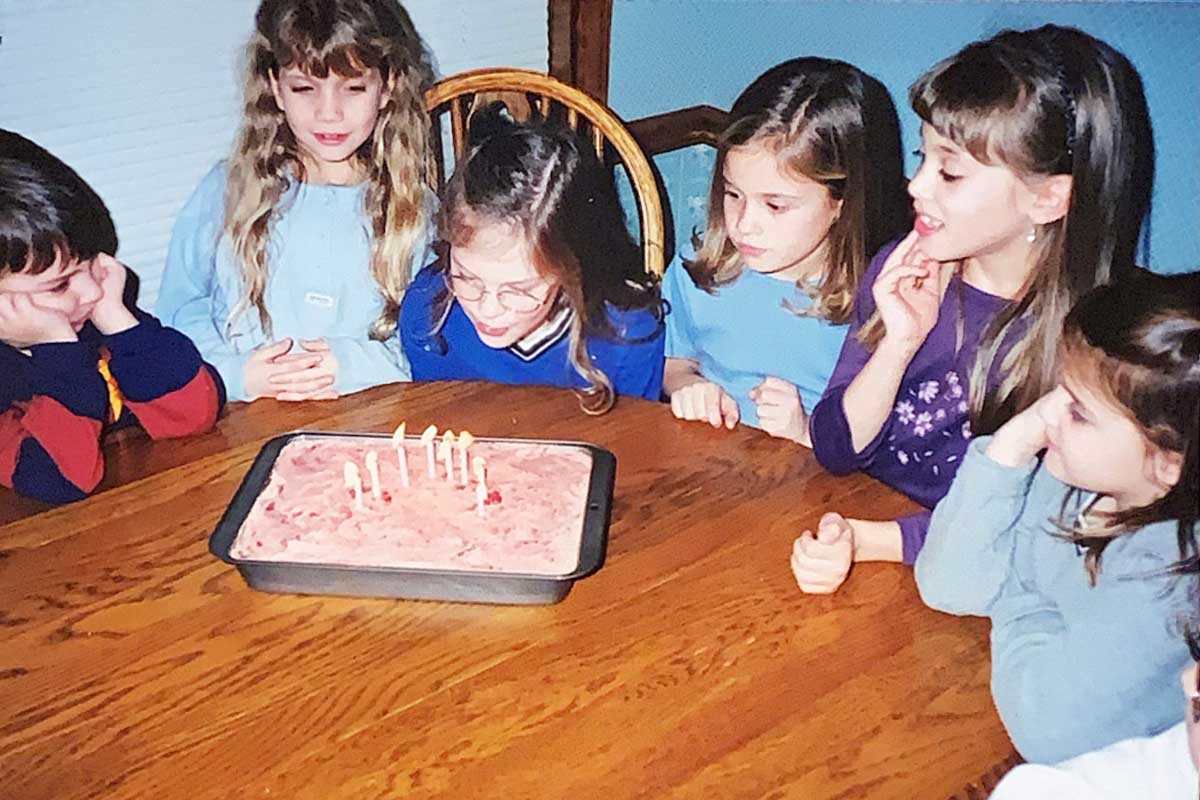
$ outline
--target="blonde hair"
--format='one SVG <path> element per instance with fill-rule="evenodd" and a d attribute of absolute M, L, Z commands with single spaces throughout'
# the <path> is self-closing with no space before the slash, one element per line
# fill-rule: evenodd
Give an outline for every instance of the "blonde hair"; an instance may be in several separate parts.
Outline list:
<path fill-rule="evenodd" d="M 1111 46 L 1074 28 L 1047 25 L 1031 31 L 1005 31 L 988 40 L 972 44 L 932 68 L 909 88 L 912 107 L 924 122 L 986 164 L 1003 164 L 1021 177 L 1071 175 L 1070 207 L 1063 218 L 1041 226 L 1030 254 L 1031 271 L 1016 300 L 998 314 L 983 333 L 969 379 L 972 429 L 976 434 L 990 433 L 1048 391 L 1055 383 L 1058 341 L 1068 310 L 1087 290 L 1130 273 L 1153 182 L 1153 139 L 1141 80 L 1132 64 Z M 859 332 L 859 341 L 872 350 L 885 333 L 878 311 Z M 1000 375 L 998 386 L 988 391 L 989 378 Z"/>
<path fill-rule="evenodd" d="M 813 307 L 802 313 L 841 324 L 850 320 L 855 290 L 873 252 L 903 231 L 910 219 L 904 187 L 899 130 L 895 109 L 885 87 L 853 66 L 840 61 L 809 57 L 794 59 L 775 66 L 757 78 L 735 101 L 720 141 L 710 191 L 707 221 L 703 237 L 693 236 L 696 258 L 682 262 L 696 286 L 711 293 L 736 279 L 743 270 L 742 258 L 729 238 L 724 219 L 724 164 L 730 148 L 755 145 L 768 149 L 787 173 L 820 183 L 841 207 L 825 238 L 829 254 L 817 285 L 797 281 L 797 288 L 813 299 Z"/>
<path fill-rule="evenodd" d="M 263 0 L 256 15 L 256 30 L 247 46 L 244 85 L 244 116 L 230 164 L 226 190 L 224 229 L 241 268 L 243 294 L 229 321 L 254 307 L 266 335 L 271 336 L 271 317 L 264 300 L 269 274 L 267 244 L 283 196 L 294 181 L 304 181 L 305 169 L 296 140 L 274 98 L 271 82 L 290 66 L 322 79 L 331 72 L 351 78 L 376 68 L 388 92 L 386 104 L 379 113 L 372 134 L 353 157 L 366 175 L 364 213 L 371 223 L 371 271 L 384 301 L 383 311 L 370 327 L 370 338 L 383 341 L 395 334 L 401 298 L 409 283 L 412 259 L 424 240 L 426 221 L 426 190 L 430 164 L 430 130 L 422 93 L 434 80 L 426 51 L 406 11 L 396 0 Z"/>

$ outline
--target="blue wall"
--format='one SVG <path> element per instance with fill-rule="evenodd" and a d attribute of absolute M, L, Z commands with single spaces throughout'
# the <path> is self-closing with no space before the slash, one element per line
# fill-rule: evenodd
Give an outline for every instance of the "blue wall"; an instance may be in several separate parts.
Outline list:
<path fill-rule="evenodd" d="M 1029 28 L 1048 22 L 1077 26 L 1119 48 L 1138 68 L 1144 80 L 1155 133 L 1158 172 L 1151 220 L 1149 265 L 1160 271 L 1200 270 L 1200 3 L 968 2 L 852 2 L 842 0 L 616 0 L 613 15 L 609 102 L 617 113 L 627 120 L 700 103 L 727 109 L 741 89 L 767 67 L 796 55 L 816 55 L 839 58 L 854 63 L 889 86 L 901 114 L 906 152 L 916 148 L 920 124 L 907 105 L 907 87 L 923 70 L 968 42 L 1007 28 Z M 693 155 L 667 154 L 658 160 L 663 173 L 677 173 L 698 161 Z M 677 217 L 686 217 L 689 198 L 694 207 L 694 190 L 679 198 L 672 186 L 671 201 Z"/>

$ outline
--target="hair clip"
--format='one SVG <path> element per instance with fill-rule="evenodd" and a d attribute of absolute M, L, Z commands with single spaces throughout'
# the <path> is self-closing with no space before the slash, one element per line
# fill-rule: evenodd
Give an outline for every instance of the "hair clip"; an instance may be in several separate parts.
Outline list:
<path fill-rule="evenodd" d="M 1066 134 L 1065 145 L 1066 156 L 1069 160 L 1073 159 L 1076 145 L 1076 117 L 1077 111 L 1074 90 L 1068 78 L 1065 59 L 1062 50 L 1058 45 L 1056 33 L 1052 31 L 1046 39 L 1046 45 L 1055 73 L 1055 79 L 1063 102 Z"/>

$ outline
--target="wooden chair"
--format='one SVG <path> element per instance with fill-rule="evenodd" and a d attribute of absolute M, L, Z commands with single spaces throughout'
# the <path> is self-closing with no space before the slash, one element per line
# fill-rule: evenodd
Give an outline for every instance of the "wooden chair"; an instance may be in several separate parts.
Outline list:
<path fill-rule="evenodd" d="M 647 158 L 624 124 L 610 109 L 579 90 L 541 72 L 511 68 L 485 68 L 452 75 L 435 84 L 426 92 L 426 106 L 435 121 L 436 180 L 439 188 L 445 179 L 445 168 L 441 156 L 441 118 L 448 111 L 454 158 L 461 158 L 465 150 L 469 116 L 473 110 L 495 99 L 503 100 L 516 118 L 523 119 L 530 115 L 548 118 L 561 113 L 570 127 L 590 139 L 599 159 L 605 163 L 609 144 L 626 168 L 636 197 L 641 225 L 644 263 L 647 273 L 661 277 L 664 270 L 664 227 L 662 206 L 656 183 Z"/>

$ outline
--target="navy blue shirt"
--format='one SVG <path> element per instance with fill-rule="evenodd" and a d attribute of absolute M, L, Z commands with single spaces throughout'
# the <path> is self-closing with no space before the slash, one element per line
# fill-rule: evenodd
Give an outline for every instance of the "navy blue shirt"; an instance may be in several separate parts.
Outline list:
<path fill-rule="evenodd" d="M 566 308 L 554 312 L 540 327 L 509 348 L 492 348 L 483 342 L 458 302 L 453 300 L 442 330 L 432 334 L 431 305 L 444 286 L 441 274 L 431 265 L 417 274 L 402 300 L 399 329 L 402 346 L 411 366 L 413 381 L 484 380 L 498 383 L 547 385 L 583 389 L 589 384 L 575 369 L 568 355 L 571 314 Z M 615 338 L 587 337 L 586 346 L 594 366 L 606 374 L 617 394 L 660 400 L 664 360 L 664 324 L 650 310 L 625 310 L 608 306 L 608 320 L 616 334 Z"/>

